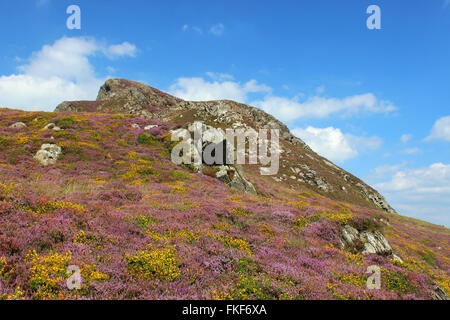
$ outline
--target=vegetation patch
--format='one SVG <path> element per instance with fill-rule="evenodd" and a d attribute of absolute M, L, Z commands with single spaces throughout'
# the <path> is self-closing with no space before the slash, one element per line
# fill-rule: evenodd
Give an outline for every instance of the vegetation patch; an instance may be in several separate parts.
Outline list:
<path fill-rule="evenodd" d="M 126 257 L 129 272 L 133 275 L 146 280 L 152 280 L 156 278 L 162 281 L 173 281 L 180 277 L 180 271 L 178 265 L 179 264 L 175 256 L 175 249 L 170 248 L 168 249 L 156 249 L 152 251 L 141 251 L 134 255 Z"/>

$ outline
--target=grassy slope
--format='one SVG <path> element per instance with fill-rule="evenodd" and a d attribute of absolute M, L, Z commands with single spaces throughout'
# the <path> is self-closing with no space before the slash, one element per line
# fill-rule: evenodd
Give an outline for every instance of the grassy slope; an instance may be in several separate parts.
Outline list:
<path fill-rule="evenodd" d="M 114 299 L 209 299 L 222 298 L 245 299 L 369 299 L 430 298 L 433 282 L 437 282 L 449 292 L 449 229 L 403 217 L 330 200 L 307 190 L 292 191 L 261 180 L 259 188 L 265 190 L 266 196 L 251 196 L 236 192 L 214 179 L 201 174 L 194 174 L 171 163 L 165 136 L 173 126 L 121 115 L 34 113 L 0 109 L 0 299 L 28 298 L 47 299 L 89 298 Z M 394 265 L 388 258 L 349 253 L 338 249 L 338 239 L 341 226 L 347 223 L 357 226 L 381 227 L 380 218 L 390 223 L 384 227 L 387 238 L 406 263 Z M 44 168 L 33 161 L 33 156 L 43 143 L 55 143 L 63 148 L 63 155 L 56 165 Z M 382 290 L 369 290 L 365 287 L 367 266 L 375 264 L 382 267 Z M 66 287 L 67 265 L 80 266 L 83 283 L 81 290 L 70 291 Z M 134 123 L 162 125 L 147 136 L 130 126 Z M 65 128 L 60 133 L 41 129 L 51 121 Z M 18 131 L 7 128 L 18 120 L 27 123 L 27 128 Z"/>

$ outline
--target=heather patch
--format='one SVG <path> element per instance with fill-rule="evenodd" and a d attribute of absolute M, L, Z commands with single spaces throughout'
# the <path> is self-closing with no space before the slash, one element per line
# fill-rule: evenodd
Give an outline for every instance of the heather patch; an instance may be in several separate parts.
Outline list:
<path fill-rule="evenodd" d="M 438 284 L 449 294 L 449 229 L 418 222 L 410 219 L 329 199 L 305 188 L 297 190 L 260 180 L 257 176 L 248 175 L 259 186 L 258 195 L 250 195 L 233 190 L 215 178 L 174 165 L 169 156 L 168 130 L 177 126 L 157 120 L 146 120 L 127 115 L 31 113 L 1 109 L 0 128 L 0 261 L 1 299 L 214 299 L 430 299 L 433 285 Z M 342 226 L 348 224 L 359 230 L 382 230 L 402 262 L 385 257 L 341 250 L 339 244 Z M 63 147 L 63 155 L 54 166 L 43 168 L 31 158 L 43 143 L 55 143 Z M 367 267 L 372 265 L 381 267 L 381 290 L 368 290 L 365 284 Z M 79 266 L 82 278 L 81 289 L 69 291 L 66 284 L 69 264 Z M 28 125 L 22 131 L 9 130 L 9 125 L 22 121 Z M 42 129 L 50 122 L 66 127 L 57 132 Z M 143 127 L 157 125 L 142 136 Z M 134 122 L 142 129 L 132 129 Z"/>

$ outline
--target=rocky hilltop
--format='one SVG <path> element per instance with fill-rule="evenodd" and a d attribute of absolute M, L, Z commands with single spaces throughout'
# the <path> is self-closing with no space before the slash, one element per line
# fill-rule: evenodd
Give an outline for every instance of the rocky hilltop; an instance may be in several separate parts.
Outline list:
<path fill-rule="evenodd" d="M 96 101 L 81 101 L 63 102 L 56 108 L 55 112 L 88 112 L 122 114 L 129 114 L 148 119 L 156 119 L 167 122 L 176 123 L 187 128 L 197 121 L 201 121 L 210 128 L 224 129 L 229 128 L 278 129 L 280 133 L 280 169 L 277 175 L 268 178 L 260 177 L 255 169 L 250 166 L 239 167 L 240 176 L 236 176 L 235 182 L 230 186 L 237 186 L 240 190 L 254 192 L 254 187 L 264 194 L 262 180 L 273 179 L 265 183 L 277 183 L 285 185 L 294 190 L 305 188 L 334 199 L 370 207 L 378 208 L 390 213 L 395 213 L 394 209 L 390 206 L 382 195 L 359 179 L 314 152 L 300 139 L 294 136 L 284 124 L 260 109 L 228 100 L 197 102 L 185 101 L 143 84 L 132 81 L 120 79 L 110 79 L 101 87 Z M 230 171 L 229 167 L 225 169 L 220 172 Z M 236 172 L 235 168 L 230 169 Z M 222 174 L 219 178 L 226 175 Z"/>

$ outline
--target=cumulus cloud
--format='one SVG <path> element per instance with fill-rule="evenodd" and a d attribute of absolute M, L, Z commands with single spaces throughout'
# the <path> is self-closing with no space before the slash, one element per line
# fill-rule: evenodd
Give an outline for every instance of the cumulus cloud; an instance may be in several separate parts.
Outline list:
<path fill-rule="evenodd" d="M 437 120 L 434 125 L 431 131 L 431 134 L 425 139 L 426 141 L 435 140 L 442 140 L 450 142 L 450 116 L 446 116 Z"/>
<path fill-rule="evenodd" d="M 408 169 L 397 171 L 390 181 L 379 183 L 376 186 L 388 191 L 408 191 L 413 193 L 430 194 L 440 194 L 444 193 L 448 194 L 450 200 L 450 164 L 447 165 L 442 163 L 435 163 L 428 167 L 416 169 Z"/>
<path fill-rule="evenodd" d="M 316 152 L 324 157 L 336 162 L 341 163 L 349 159 L 357 157 L 359 153 L 368 150 L 376 149 L 380 147 L 382 143 L 381 139 L 377 137 L 362 137 L 349 134 L 345 134 L 338 128 L 331 127 L 325 128 L 317 128 L 309 126 L 305 129 L 299 128 L 292 129 L 292 133 L 303 140 Z"/>
<path fill-rule="evenodd" d="M 394 207 L 402 214 L 430 221 L 441 224 L 450 225 L 450 164 L 436 163 L 426 167 L 411 169 L 402 168 L 394 172 L 386 181 L 382 181 L 374 184 L 377 189 L 383 193 Z"/>
<path fill-rule="evenodd" d="M 388 101 L 379 99 L 371 93 L 350 96 L 343 98 L 327 98 L 320 96 L 316 96 L 304 99 L 304 95 L 299 95 L 291 99 L 272 95 L 272 88 L 253 79 L 243 85 L 235 80 L 232 75 L 223 73 L 207 72 L 206 74 L 212 81 L 208 81 L 201 77 L 183 78 L 179 78 L 169 89 L 170 93 L 183 99 L 196 101 L 228 99 L 252 105 L 261 109 L 274 116 L 282 121 L 293 121 L 305 118 L 324 118 L 336 114 L 343 116 L 347 116 L 361 112 L 378 113 L 389 113 L 398 109 L 393 104 Z M 248 93 L 259 93 L 262 98 L 258 100 L 251 101 L 247 101 Z M 323 92 L 325 87 L 318 87 L 316 92 Z M 306 100 L 301 103 L 300 98 Z"/>
<path fill-rule="evenodd" d="M 271 88 L 263 84 L 259 84 L 256 80 L 251 80 L 242 85 L 238 82 L 232 81 L 207 81 L 201 77 L 193 78 L 179 78 L 169 89 L 169 93 L 186 100 L 196 101 L 219 100 L 226 99 L 244 103 L 247 102 L 248 94 L 251 93 L 267 93 L 271 92 Z"/>
<path fill-rule="evenodd" d="M 128 42 L 123 42 L 122 44 L 112 45 L 111 45 L 104 50 L 105 55 L 112 59 L 125 56 L 134 57 L 135 57 L 137 53 L 137 49 L 135 45 Z"/>
<path fill-rule="evenodd" d="M 95 99 L 99 86 L 107 79 L 97 77 L 93 66 L 88 59 L 96 54 L 102 54 L 109 58 L 115 58 L 123 56 L 131 56 L 137 48 L 127 42 L 117 45 L 106 46 L 99 43 L 93 38 L 70 38 L 64 37 L 49 45 L 45 45 L 37 52 L 33 53 L 26 63 L 18 67 L 18 74 L 0 76 L 0 107 L 20 108 L 27 110 L 38 110 L 51 111 L 60 103 L 65 100 L 82 100 Z"/>
<path fill-rule="evenodd" d="M 333 114 L 349 115 L 357 113 L 362 111 L 374 113 L 389 113 L 397 109 L 391 102 L 383 100 L 379 100 L 375 95 L 371 93 L 356 95 L 343 98 L 327 98 L 319 96 L 310 97 L 305 102 L 300 102 L 298 96 L 291 99 L 283 97 L 271 96 L 267 96 L 262 100 L 253 102 L 252 104 L 275 116 L 284 121 L 294 120 L 302 118 L 325 118 Z"/>

